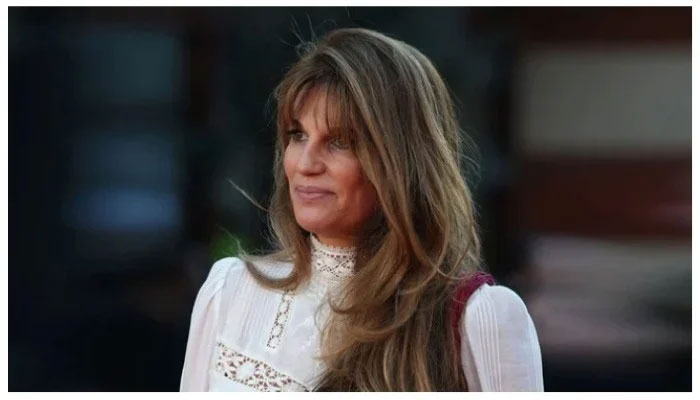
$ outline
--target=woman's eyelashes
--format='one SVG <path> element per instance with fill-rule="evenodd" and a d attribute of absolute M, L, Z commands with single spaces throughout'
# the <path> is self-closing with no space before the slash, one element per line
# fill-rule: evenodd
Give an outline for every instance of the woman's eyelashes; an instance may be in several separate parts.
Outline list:
<path fill-rule="evenodd" d="M 339 137 L 333 137 L 329 142 L 330 145 L 335 148 L 340 150 L 344 150 L 349 149 L 349 145 L 346 140 L 343 139 Z"/>
<path fill-rule="evenodd" d="M 329 148 L 333 149 L 342 150 L 346 150 L 350 148 L 349 143 L 344 139 L 338 136 L 334 136 L 332 137 L 328 137 L 325 139 Z M 300 130 L 296 129 L 291 130 L 287 131 L 287 135 L 289 138 L 290 142 L 302 142 L 308 140 L 308 134 Z"/>
<path fill-rule="evenodd" d="M 306 139 L 306 134 L 303 132 L 297 129 L 292 129 L 287 132 L 288 137 L 289 135 L 290 141 L 297 142 L 298 142 L 302 141 Z"/>

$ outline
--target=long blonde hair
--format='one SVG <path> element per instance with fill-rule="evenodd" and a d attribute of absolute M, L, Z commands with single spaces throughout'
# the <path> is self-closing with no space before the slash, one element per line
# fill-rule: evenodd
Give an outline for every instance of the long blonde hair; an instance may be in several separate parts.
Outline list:
<path fill-rule="evenodd" d="M 309 235 L 295 221 L 282 161 L 287 142 L 285 133 L 308 94 L 314 90 L 326 90 L 329 101 L 329 117 L 348 139 L 378 197 L 378 209 L 356 238 L 357 253 L 356 272 L 343 286 L 342 296 L 331 302 L 331 314 L 323 332 L 322 357 L 328 367 L 316 390 L 371 391 L 462 391 L 468 388 L 459 360 L 447 310 L 456 285 L 463 279 L 481 268 L 480 244 L 472 197 L 460 169 L 463 142 L 450 93 L 433 64 L 420 52 L 406 43 L 364 28 L 335 29 L 313 43 L 306 43 L 300 56 L 275 90 L 277 134 L 274 174 L 274 188 L 268 212 L 269 222 L 278 250 L 273 256 L 294 262 L 292 273 L 284 279 L 271 279 L 248 262 L 248 269 L 260 284 L 268 288 L 295 289 L 311 277 Z"/>

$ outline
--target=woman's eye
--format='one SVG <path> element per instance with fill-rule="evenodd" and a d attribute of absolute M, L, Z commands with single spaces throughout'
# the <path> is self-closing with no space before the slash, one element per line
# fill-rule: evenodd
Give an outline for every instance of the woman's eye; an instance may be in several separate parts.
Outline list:
<path fill-rule="evenodd" d="M 298 130 L 291 130 L 287 132 L 287 134 L 291 141 L 297 142 L 301 141 L 305 139 L 305 135 L 302 131 Z"/>
<path fill-rule="evenodd" d="M 340 138 L 334 138 L 330 140 L 330 145 L 335 148 L 344 150 L 349 148 L 349 144 L 344 140 Z"/>

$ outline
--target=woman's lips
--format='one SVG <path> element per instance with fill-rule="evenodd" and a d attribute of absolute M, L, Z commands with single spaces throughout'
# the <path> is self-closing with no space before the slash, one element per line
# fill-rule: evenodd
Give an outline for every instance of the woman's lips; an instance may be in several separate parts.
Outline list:
<path fill-rule="evenodd" d="M 298 186 L 295 188 L 295 192 L 298 197 L 303 200 L 309 201 L 325 199 L 327 197 L 333 194 L 331 191 L 325 190 L 321 188 L 309 186 Z"/>

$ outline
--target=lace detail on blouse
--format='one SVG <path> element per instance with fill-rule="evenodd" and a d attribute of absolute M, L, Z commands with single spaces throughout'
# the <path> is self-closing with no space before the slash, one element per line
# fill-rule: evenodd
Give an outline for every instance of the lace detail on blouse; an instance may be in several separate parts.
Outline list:
<path fill-rule="evenodd" d="M 309 236 L 311 237 L 312 260 L 312 266 L 314 270 L 329 278 L 340 279 L 353 275 L 356 256 L 356 251 L 354 247 L 343 248 L 339 247 L 331 246 L 321 243 L 313 234 Z"/>
<path fill-rule="evenodd" d="M 356 256 L 356 250 L 352 247 L 343 248 L 328 245 L 321 243 L 313 234 L 310 235 L 312 266 L 314 271 L 315 279 L 312 279 L 311 285 L 314 290 L 318 291 L 329 284 L 332 285 L 346 277 L 351 276 L 354 272 L 354 267 Z M 269 334 L 266 346 L 271 349 L 276 349 L 280 344 L 287 324 L 290 318 L 294 295 L 293 291 L 289 290 L 284 292 L 276 313 L 273 325 Z"/>
<path fill-rule="evenodd" d="M 253 359 L 234 350 L 219 341 L 217 344 L 218 356 L 215 367 L 216 371 L 223 374 L 227 378 L 235 382 L 240 383 L 263 392 L 298 391 L 310 391 L 306 387 L 289 376 L 278 371 L 265 362 Z"/>
<path fill-rule="evenodd" d="M 267 343 L 267 347 L 275 349 L 279 344 L 287 322 L 289 319 L 293 297 L 293 292 L 289 290 L 283 293 L 281 301 L 277 311 L 273 326 L 270 333 Z"/>

